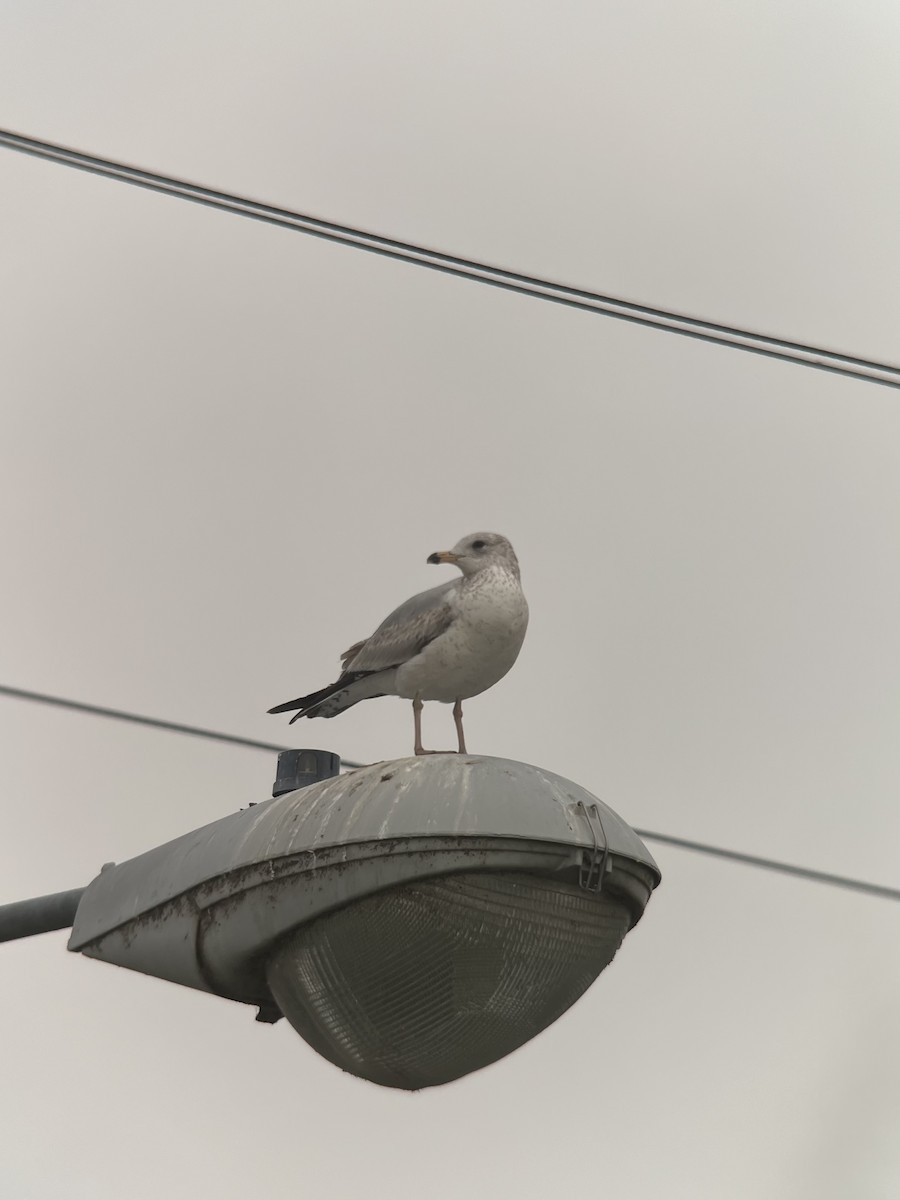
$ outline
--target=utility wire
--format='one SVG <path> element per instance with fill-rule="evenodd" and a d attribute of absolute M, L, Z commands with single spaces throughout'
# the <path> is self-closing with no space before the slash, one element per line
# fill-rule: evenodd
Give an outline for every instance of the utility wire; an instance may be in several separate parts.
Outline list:
<path fill-rule="evenodd" d="M 36 157 L 169 195 L 394 259 L 536 298 L 772 358 L 900 389 L 900 367 L 659 309 L 513 271 L 313 217 L 140 168 L 0 129 L 0 146 Z"/>
<path fill-rule="evenodd" d="M 0 684 L 0 694 L 23 700 L 32 701 L 90 714 L 198 737 L 273 752 L 282 752 L 290 747 L 150 717 L 12 687 Z M 347 767 L 364 765 L 346 761 Z"/>
<path fill-rule="evenodd" d="M 651 831 L 636 828 L 635 832 L 642 838 L 752 866 L 762 868 L 808 880 L 856 891 L 887 899 L 900 900 L 900 889 L 816 870 Z M 37 702 L 75 711 L 255 749 L 279 752 L 292 748 L 193 726 L 157 719 L 107 707 L 98 706 L 0 684 L 0 694 L 16 699 Z M 357 761 L 342 759 L 342 765 L 354 768 L 366 765 Z"/>
<path fill-rule="evenodd" d="M 786 863 L 673 836 L 639 829 L 634 830 L 640 837 L 691 851 L 698 852 L 755 867 L 763 868 L 809 880 L 894 900 L 900 900 L 900 889 Z"/>

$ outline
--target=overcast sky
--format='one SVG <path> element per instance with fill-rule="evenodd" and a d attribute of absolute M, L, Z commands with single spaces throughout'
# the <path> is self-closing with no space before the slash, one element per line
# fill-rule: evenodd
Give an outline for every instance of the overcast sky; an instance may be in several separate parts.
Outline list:
<path fill-rule="evenodd" d="M 292 730 L 267 707 L 332 680 L 340 653 L 408 595 L 450 576 L 424 558 L 479 527 L 505 532 L 519 552 L 533 619 L 519 664 L 497 688 L 466 705 L 469 749 L 535 763 L 579 781 L 633 824 L 897 886 L 900 877 L 900 399 L 897 392 L 509 295 L 0 151 L 2 683 L 372 761 L 411 752 L 410 706 L 385 698 Z M 894 0 L 844 3 L 422 4 L 408 3 L 0 3 L 0 125 L 378 232 L 631 299 L 869 357 L 900 362 L 900 10 Z M 900 905 L 651 845 L 665 879 L 611 968 L 557 1024 L 508 1059 L 451 1086 L 409 1096 L 359 1082 L 316 1056 L 285 1023 L 262 1028 L 249 1008 L 67 954 L 63 932 L 8 945 L 1 952 L 0 1194 L 13 1200 L 237 1200 L 244 1197 L 544 1197 L 599 1191 L 628 1200 L 893 1200 L 900 1192 Z M 99 870 L 270 794 L 274 756 L 0 699 L 4 817 L 0 901 L 86 884 Z M 453 743 L 449 708 L 427 707 L 426 744 Z"/>

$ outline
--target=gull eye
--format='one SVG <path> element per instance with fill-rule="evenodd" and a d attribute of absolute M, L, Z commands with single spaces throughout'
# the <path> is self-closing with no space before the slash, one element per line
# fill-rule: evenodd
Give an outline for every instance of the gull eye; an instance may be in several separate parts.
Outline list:
<path fill-rule="evenodd" d="M 486 544 L 484 540 L 478 539 L 472 542 L 472 549 L 477 551 L 485 548 Z"/>

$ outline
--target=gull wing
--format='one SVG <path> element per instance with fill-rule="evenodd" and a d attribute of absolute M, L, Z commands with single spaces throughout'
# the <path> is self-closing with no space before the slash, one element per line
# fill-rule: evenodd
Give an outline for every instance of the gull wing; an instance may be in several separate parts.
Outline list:
<path fill-rule="evenodd" d="M 342 668 L 345 673 L 369 673 L 399 666 L 414 658 L 428 643 L 436 639 L 450 627 L 455 615 L 454 599 L 463 580 L 454 579 L 412 597 L 397 608 L 386 618 L 371 636 L 349 648 L 342 656 Z"/>

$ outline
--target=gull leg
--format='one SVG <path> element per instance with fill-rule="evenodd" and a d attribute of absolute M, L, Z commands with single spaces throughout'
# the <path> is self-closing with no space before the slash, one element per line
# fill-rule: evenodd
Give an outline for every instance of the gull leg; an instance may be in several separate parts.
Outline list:
<path fill-rule="evenodd" d="M 413 701 L 415 737 L 414 755 L 418 756 L 430 753 L 423 748 L 422 741 L 421 715 L 423 707 L 423 702 L 417 693 Z"/>
<path fill-rule="evenodd" d="M 463 728 L 463 713 L 461 700 L 457 699 L 453 709 L 453 715 L 457 733 L 458 741 L 458 754 L 467 754 Z"/>
<path fill-rule="evenodd" d="M 422 708 L 425 708 L 420 695 L 418 691 L 413 702 L 413 719 L 415 723 L 415 748 L 412 753 L 416 755 L 425 754 L 452 754 L 452 750 L 426 750 L 422 742 Z M 462 732 L 460 736 L 461 754 L 466 754 L 466 747 L 462 744 Z M 462 716 L 462 707 L 459 714 Z"/>
<path fill-rule="evenodd" d="M 426 750 L 422 745 L 422 735 L 421 714 L 424 706 L 419 693 L 413 701 L 415 733 L 415 741 L 414 752 L 416 756 L 446 753 L 453 753 L 444 751 Z M 459 752 L 466 753 L 461 730 L 461 724 L 458 724 L 461 750 Z M 457 701 L 457 706 L 460 710 L 460 722 L 461 720 L 461 705 Z M 455 707 L 453 715 L 457 713 Z"/>

